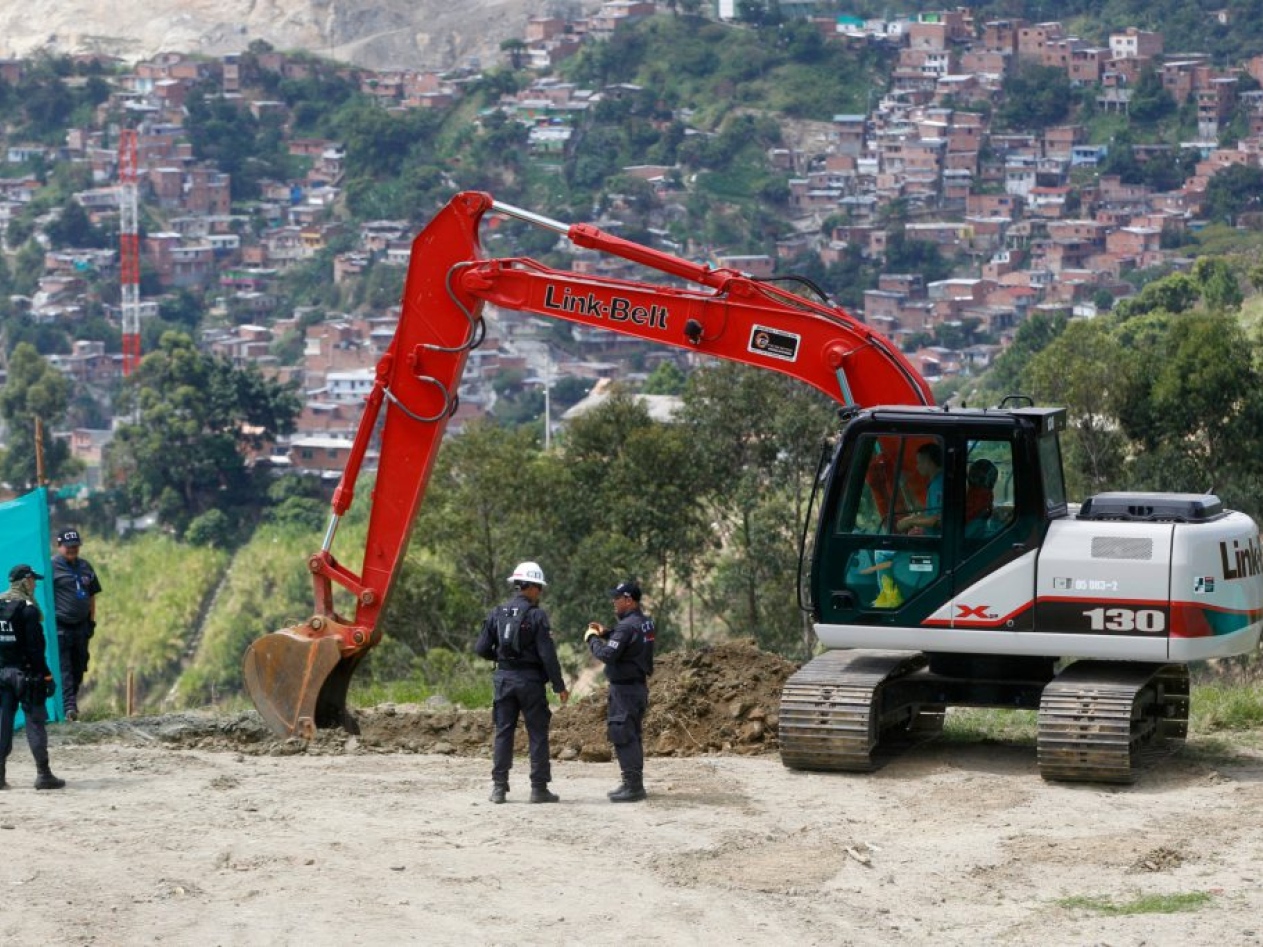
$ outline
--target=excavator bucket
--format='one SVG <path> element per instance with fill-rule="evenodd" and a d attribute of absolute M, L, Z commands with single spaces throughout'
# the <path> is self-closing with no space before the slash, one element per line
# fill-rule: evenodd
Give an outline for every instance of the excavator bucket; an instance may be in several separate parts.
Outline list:
<path fill-rule="evenodd" d="M 360 656 L 343 661 L 337 636 L 310 637 L 299 629 L 285 629 L 264 636 L 251 644 L 244 657 L 244 682 L 248 692 L 266 725 L 279 736 L 313 737 L 318 726 L 341 725 L 349 718 L 344 704 L 351 673 Z"/>

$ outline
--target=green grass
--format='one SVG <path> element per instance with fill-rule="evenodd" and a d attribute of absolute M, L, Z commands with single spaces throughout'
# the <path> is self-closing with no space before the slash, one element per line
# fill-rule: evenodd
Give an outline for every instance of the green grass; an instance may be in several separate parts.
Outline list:
<path fill-rule="evenodd" d="M 1037 729 L 1036 712 L 1031 710 L 1010 710 L 966 707 L 949 709 L 944 724 L 944 739 L 953 742 L 970 742 L 991 741 L 1035 745 Z"/>
<path fill-rule="evenodd" d="M 1214 739 L 1215 735 L 1229 731 L 1237 733 L 1263 730 L 1263 684 L 1232 684 L 1213 682 L 1196 685 L 1192 688 L 1189 728 L 1190 733 L 1206 737 L 1198 742 L 1202 752 L 1208 752 L 1213 756 L 1231 752 L 1228 741 Z M 945 722 L 944 737 L 953 742 L 993 741 L 1035 745 L 1037 732 L 1037 713 L 1031 710 L 1011 710 L 984 708 L 950 708 Z"/>
<path fill-rule="evenodd" d="M 88 679 L 93 692 L 83 708 L 89 713 L 112 712 L 121 713 L 125 710 L 127 678 L 131 673 L 137 709 L 156 710 L 179 671 L 182 660 L 200 614 L 229 562 L 228 552 L 188 546 L 160 533 L 114 541 L 96 540 L 87 554 L 102 576 L 103 591 L 97 602 L 98 632 L 92 641 L 92 659 Z"/>
<path fill-rule="evenodd" d="M 1207 734 L 1225 730 L 1238 731 L 1263 728 L 1263 686 L 1257 683 L 1232 685 L 1220 683 L 1209 683 L 1193 687 L 1190 714 L 1190 731 Z"/>
<path fill-rule="evenodd" d="M 1086 896 L 1075 896 L 1062 899 L 1057 902 L 1062 907 L 1073 910 L 1083 910 L 1106 916 L 1114 916 L 1148 914 L 1169 914 L 1189 912 L 1201 909 L 1212 901 L 1211 896 L 1203 891 L 1161 895 L 1144 895 L 1125 902 L 1116 902 L 1109 898 Z"/>
<path fill-rule="evenodd" d="M 440 685 L 430 685 L 416 679 L 382 682 L 353 682 L 348 694 L 348 701 L 352 706 L 369 707 L 384 703 L 407 704 L 420 704 L 433 697 L 440 697 L 468 709 L 490 707 L 493 700 L 492 676 L 489 669 L 484 675 L 461 675 Z"/>
<path fill-rule="evenodd" d="M 249 543 L 237 550 L 203 626 L 199 649 L 176 685 L 180 707 L 216 705 L 227 695 L 241 693 L 241 658 L 249 644 L 264 635 L 306 620 L 312 613 L 313 599 L 311 579 L 306 567 L 306 555 L 320 547 L 318 537 L 266 523 L 258 528 Z M 345 607 L 345 600 L 335 595 L 339 608 Z"/>

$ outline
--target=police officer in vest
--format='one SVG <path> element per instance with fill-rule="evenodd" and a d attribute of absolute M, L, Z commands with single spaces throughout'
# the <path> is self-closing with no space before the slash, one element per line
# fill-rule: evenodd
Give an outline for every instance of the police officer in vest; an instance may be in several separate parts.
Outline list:
<path fill-rule="evenodd" d="M 0 595 L 0 789 L 6 789 L 5 768 L 12 745 L 16 711 L 20 702 L 25 715 L 27 741 L 36 763 L 37 777 L 34 785 L 37 790 L 64 788 L 66 782 L 51 773 L 47 745 L 45 700 L 55 695 L 55 683 L 45 658 L 45 641 L 40 610 L 33 599 L 36 582 L 44 578 L 28 565 L 18 564 L 9 571 L 9 589 Z"/>
<path fill-rule="evenodd" d="M 551 715 L 545 686 L 549 681 L 564 706 L 569 698 L 551 633 L 548 615 L 538 604 L 546 582 L 540 565 L 528 561 L 520 563 L 508 579 L 516 591 L 510 601 L 493 609 L 484 624 L 474 650 L 480 657 L 495 661 L 493 719 L 495 727 L 491 803 L 504 803 L 509 789 L 509 772 L 512 765 L 514 740 L 519 714 L 524 718 L 528 736 L 530 761 L 531 803 L 558 802 L 560 797 L 547 789 L 551 779 L 549 733 Z"/>
<path fill-rule="evenodd" d="M 607 795 L 612 802 L 638 802 L 648 797 L 643 782 L 642 721 L 648 706 L 647 678 L 653 673 L 655 631 L 653 621 L 641 611 L 641 589 L 635 581 L 624 581 L 610 591 L 618 621 L 611 631 L 596 622 L 589 623 L 584 639 L 592 655 L 605 664 L 605 674 L 609 681 L 607 720 L 609 738 L 614 747 L 622 775 L 622 783 Z"/>

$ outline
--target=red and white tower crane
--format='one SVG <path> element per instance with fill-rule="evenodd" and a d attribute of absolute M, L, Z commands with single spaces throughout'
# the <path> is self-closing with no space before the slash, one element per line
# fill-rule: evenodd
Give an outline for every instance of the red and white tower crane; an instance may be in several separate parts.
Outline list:
<path fill-rule="evenodd" d="M 135 129 L 123 129 L 120 134 L 118 163 L 119 175 L 121 311 L 123 370 L 125 376 L 131 375 L 139 365 L 141 353 L 139 294 L 140 278 L 137 185 L 138 180 L 137 133 Z"/>

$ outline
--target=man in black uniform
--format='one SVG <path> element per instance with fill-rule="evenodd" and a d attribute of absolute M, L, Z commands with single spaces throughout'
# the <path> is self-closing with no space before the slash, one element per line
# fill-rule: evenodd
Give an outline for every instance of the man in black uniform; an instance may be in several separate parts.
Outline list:
<path fill-rule="evenodd" d="M 59 553 L 52 558 L 52 569 L 64 712 L 68 720 L 78 720 L 77 696 L 89 663 L 89 642 L 95 631 L 95 596 L 101 592 L 99 580 L 91 564 L 79 555 L 81 537 L 76 529 L 65 529 L 57 537 Z"/>
<path fill-rule="evenodd" d="M 653 673 L 655 631 L 653 621 L 640 610 L 641 590 L 636 581 L 625 581 L 610 591 L 618 621 L 610 631 L 597 622 L 590 623 L 584 638 L 592 655 L 604 663 L 609 685 L 607 720 L 609 738 L 614 747 L 622 775 L 622 784 L 607 795 L 612 802 L 634 802 L 644 800 L 647 796 L 643 783 L 642 721 L 648 706 L 647 678 Z"/>
<path fill-rule="evenodd" d="M 510 601 L 492 610 L 485 622 L 474 650 L 480 657 L 495 661 L 493 719 L 495 727 L 491 803 L 504 803 L 509 789 L 509 772 L 512 765 L 514 740 L 519 714 L 524 718 L 529 742 L 531 792 L 530 803 L 558 802 L 560 797 L 547 789 L 551 778 L 549 736 L 551 716 L 545 685 L 549 681 L 564 706 L 570 694 L 563 680 L 547 614 L 538 604 L 545 582 L 541 567 L 533 562 L 521 562 L 508 579 L 514 586 L 516 592 Z"/>
<path fill-rule="evenodd" d="M 5 769 L 12 746 L 16 711 L 20 702 L 25 715 L 27 741 L 36 763 L 38 776 L 34 785 L 37 790 L 64 788 L 65 781 L 56 777 L 50 770 L 46 733 L 47 711 L 44 701 L 55 693 L 54 678 L 46 663 L 42 616 L 33 599 L 36 581 L 44 578 L 27 564 L 13 566 L 9 573 L 9 589 L 0 595 L 0 789 L 7 789 Z"/>

